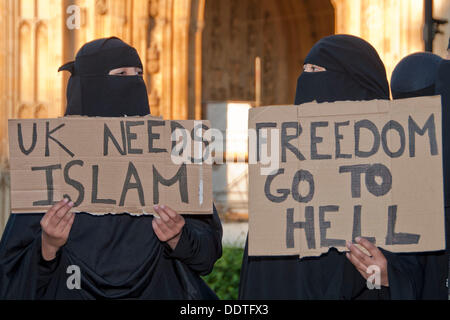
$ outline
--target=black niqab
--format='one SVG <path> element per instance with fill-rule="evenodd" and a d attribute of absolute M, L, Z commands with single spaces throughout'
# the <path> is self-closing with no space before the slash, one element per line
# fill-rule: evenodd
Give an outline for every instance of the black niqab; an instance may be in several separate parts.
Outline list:
<path fill-rule="evenodd" d="M 421 284 L 421 269 L 415 257 L 403 257 L 381 249 L 388 261 L 388 269 L 390 288 L 383 287 L 379 290 L 368 290 L 365 280 L 342 253 L 333 248 L 319 257 L 312 257 L 300 259 L 296 256 L 258 257 L 248 256 L 248 238 L 247 241 L 243 261 L 239 294 L 239 299 L 402 299 L 414 299 L 418 297 L 417 287 Z M 353 100 L 389 99 L 389 89 L 384 66 L 375 49 L 363 39 L 347 35 L 335 35 L 324 38 L 314 45 L 304 62 L 324 67 L 326 71 L 312 73 L 304 72 L 298 77 L 295 105 L 312 101 L 327 102 Z"/>
<path fill-rule="evenodd" d="M 367 42 L 357 37 L 346 35 L 336 35 L 326 37 L 317 42 L 310 51 L 305 59 L 304 63 L 317 65 L 325 68 L 326 72 L 304 72 L 298 77 L 296 94 L 294 103 L 298 104 L 315 101 L 320 102 L 327 102 L 351 100 L 351 101 L 381 99 L 389 99 L 389 88 L 386 79 L 386 74 L 384 66 L 375 49 Z"/>
<path fill-rule="evenodd" d="M 199 276 L 210 273 L 215 263 L 222 253 L 222 226 L 214 206 L 212 215 L 185 215 L 185 222 L 179 242 L 174 250 L 158 239 L 153 230 L 152 223 L 153 216 L 132 216 L 126 213 L 113 215 L 95 216 L 85 212 L 77 213 L 67 242 L 58 252 L 55 260 L 45 261 L 41 255 L 41 232 L 40 221 L 43 215 L 38 213 L 22 214 L 11 214 L 0 243 L 0 299 L 216 299 L 217 297 Z M 83 46 L 74 62 L 65 65 L 59 70 L 68 70 L 72 73 L 67 92 L 68 102 L 66 115 L 108 116 L 135 115 L 145 115 L 149 113 L 145 85 L 141 76 L 107 76 L 109 70 L 121 67 L 142 66 L 135 50 L 117 38 L 95 40 Z M 71 273 L 67 273 L 68 266 L 79 266 L 81 273 L 81 289 L 68 289 L 67 282 Z"/>
<path fill-rule="evenodd" d="M 137 67 L 143 69 L 137 50 L 116 37 L 111 37 L 92 41 L 84 45 L 77 54 L 75 60 L 60 67 L 59 71 L 66 70 L 72 72 L 68 83 L 67 92 L 67 106 L 65 115 L 102 116 L 106 117 L 135 116 L 144 116 L 150 114 L 146 87 L 142 76 L 120 76 L 107 74 L 112 70 L 123 67 Z"/>
<path fill-rule="evenodd" d="M 432 53 L 426 52 L 417 52 L 409 55 L 403 58 L 396 66 L 393 71 L 391 78 L 391 90 L 393 98 L 396 99 L 424 96 L 429 96 L 437 94 L 436 87 L 436 82 L 439 64 L 442 58 Z"/>

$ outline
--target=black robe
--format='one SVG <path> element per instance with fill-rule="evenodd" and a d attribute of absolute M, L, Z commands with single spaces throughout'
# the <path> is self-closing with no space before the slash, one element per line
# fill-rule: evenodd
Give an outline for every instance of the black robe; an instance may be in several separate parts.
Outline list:
<path fill-rule="evenodd" d="M 388 262 L 389 287 L 371 290 L 367 288 L 366 281 L 346 257 L 344 253 L 338 252 L 334 247 L 319 257 L 310 257 L 299 259 L 298 256 L 260 257 L 249 257 L 246 244 L 242 266 L 239 293 L 239 299 L 403 299 L 419 299 L 423 283 L 423 265 L 417 256 L 411 255 L 395 254 L 381 249 Z M 305 64 L 309 63 L 323 67 L 327 71 L 311 73 L 303 72 L 298 79 L 295 105 L 312 101 L 327 102 L 353 100 L 389 99 L 389 89 L 384 66 L 376 51 L 370 44 L 359 38 L 346 35 L 335 35 L 321 39 L 311 50 L 305 60 Z"/>
<path fill-rule="evenodd" d="M 152 229 L 152 216 L 131 216 L 127 214 L 96 216 L 85 213 L 77 213 L 67 243 L 59 250 L 55 259 L 48 262 L 41 257 L 41 233 L 40 220 L 44 214 L 12 214 L 9 219 L 0 244 L 0 299 L 217 299 L 215 295 L 199 276 L 210 273 L 216 260 L 221 256 L 222 227 L 216 211 L 211 215 L 184 215 L 186 222 L 176 248 L 172 251 L 168 245 L 159 241 Z M 79 266 L 81 273 L 81 289 L 69 289 L 66 283 L 71 273 L 66 273 L 71 265 Z"/>
<path fill-rule="evenodd" d="M 341 300 L 359 299 L 370 300 L 405 299 L 419 299 L 423 281 L 423 267 L 419 260 L 416 256 L 405 254 L 395 254 L 381 249 L 388 262 L 388 268 L 389 286 L 371 290 L 367 288 L 366 281 L 342 253 L 333 248 L 319 257 L 309 257 L 301 259 L 297 256 L 257 257 L 248 256 L 248 249 L 246 242 L 242 266 L 239 293 L 239 299 L 260 299 L 264 300 L 271 299 L 294 300 Z"/>

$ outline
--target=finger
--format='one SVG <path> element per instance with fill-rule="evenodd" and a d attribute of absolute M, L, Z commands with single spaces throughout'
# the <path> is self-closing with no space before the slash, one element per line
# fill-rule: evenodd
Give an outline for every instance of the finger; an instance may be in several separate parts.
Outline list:
<path fill-rule="evenodd" d="M 70 199 L 64 198 L 52 206 L 46 213 L 43 217 L 41 221 L 41 224 L 45 226 L 46 226 L 51 218 L 55 215 L 57 211 L 65 205 L 66 205 L 69 200 Z"/>
<path fill-rule="evenodd" d="M 169 229 L 174 229 L 175 227 L 175 222 L 173 221 L 165 210 L 163 206 L 159 206 L 159 214 L 162 221 L 167 227 Z"/>
<path fill-rule="evenodd" d="M 161 212 L 162 210 L 160 206 L 158 205 L 154 205 L 153 207 L 155 212 L 159 218 L 161 216 Z"/>
<path fill-rule="evenodd" d="M 365 238 L 364 238 L 359 237 L 355 238 L 356 242 L 366 249 L 370 254 L 370 255 L 376 259 L 377 258 L 381 255 L 380 254 L 382 255 L 381 251 L 373 244 Z"/>
<path fill-rule="evenodd" d="M 346 256 L 349 260 L 355 267 L 363 276 L 365 278 L 369 277 L 368 276 L 366 273 L 367 267 L 355 256 L 350 253 L 348 253 L 347 251 Z"/>
<path fill-rule="evenodd" d="M 158 212 L 162 220 L 166 223 L 171 220 L 170 216 L 166 213 L 163 207 L 164 206 L 157 206 L 158 210 L 159 210 Z"/>
<path fill-rule="evenodd" d="M 350 251 L 350 253 L 360 260 L 364 265 L 368 266 L 372 264 L 372 261 L 370 257 L 359 249 L 357 246 L 349 242 L 347 242 L 347 246 Z"/>
<path fill-rule="evenodd" d="M 161 231 L 165 236 L 169 236 L 170 235 L 170 231 L 168 227 L 166 225 L 162 220 L 161 218 L 155 218 L 153 219 Z"/>
<path fill-rule="evenodd" d="M 63 234 L 67 235 L 69 234 L 75 218 L 75 213 L 71 212 L 70 212 L 68 216 L 70 216 L 66 224 L 65 222 L 64 228 L 62 230 Z"/>
<path fill-rule="evenodd" d="M 159 218 L 154 218 L 152 222 L 152 226 L 155 233 L 159 240 L 164 241 L 166 241 L 167 240 L 165 235 L 160 228 L 158 223 L 155 221 Z"/>
<path fill-rule="evenodd" d="M 169 207 L 164 205 L 161 206 L 161 207 L 173 221 L 177 222 L 181 221 L 182 217 L 182 216 L 175 211 Z"/>
<path fill-rule="evenodd" d="M 57 229 L 62 232 L 66 227 L 68 223 L 72 217 L 73 213 L 69 211 L 65 214 L 65 215 L 60 221 L 57 226 Z"/>
<path fill-rule="evenodd" d="M 69 204 L 68 202 L 67 204 L 59 209 L 48 221 L 47 227 L 50 228 L 56 228 L 61 220 L 68 211 L 71 208 L 68 206 Z"/>
<path fill-rule="evenodd" d="M 361 275 L 363 278 L 367 280 L 370 275 L 366 272 L 362 270 L 358 269 L 357 270 Z"/>
<path fill-rule="evenodd" d="M 57 213 L 53 216 L 51 220 L 50 220 L 52 225 L 57 228 L 59 224 L 68 213 L 73 206 L 73 202 L 71 201 L 57 211 Z"/>

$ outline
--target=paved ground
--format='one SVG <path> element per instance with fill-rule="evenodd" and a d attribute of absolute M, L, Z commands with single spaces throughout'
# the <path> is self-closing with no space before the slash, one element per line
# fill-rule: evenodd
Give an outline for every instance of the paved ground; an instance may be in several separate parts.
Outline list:
<path fill-rule="evenodd" d="M 232 246 L 245 247 L 245 241 L 247 236 L 248 228 L 248 222 L 222 222 L 223 232 L 223 238 L 222 240 L 223 246 Z"/>

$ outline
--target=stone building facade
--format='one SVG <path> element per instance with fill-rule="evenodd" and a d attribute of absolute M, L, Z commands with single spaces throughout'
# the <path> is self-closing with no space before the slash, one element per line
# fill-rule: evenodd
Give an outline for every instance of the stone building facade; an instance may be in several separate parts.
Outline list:
<path fill-rule="evenodd" d="M 294 97 L 296 80 L 302 69 L 303 60 L 314 43 L 324 36 L 336 33 L 349 33 L 363 37 L 374 45 L 385 63 L 388 75 L 402 56 L 422 49 L 423 0 L 0 0 L 0 234 L 9 214 L 9 190 L 7 124 L 9 118 L 44 118 L 62 116 L 65 106 L 65 89 L 69 74 L 56 72 L 59 66 L 73 59 L 78 49 L 86 42 L 100 37 L 117 36 L 134 46 L 138 51 L 143 61 L 151 112 L 167 119 L 201 119 L 204 115 L 204 105 L 210 101 L 245 101 L 262 105 L 291 104 Z M 450 30 L 448 24 L 435 39 L 436 53 L 444 55 Z M 443 0 L 435 0 L 435 17 L 449 19 L 450 5 Z"/>

